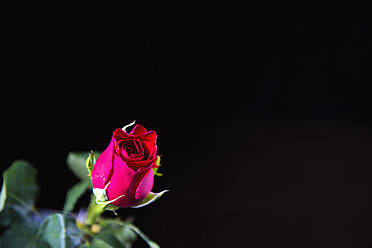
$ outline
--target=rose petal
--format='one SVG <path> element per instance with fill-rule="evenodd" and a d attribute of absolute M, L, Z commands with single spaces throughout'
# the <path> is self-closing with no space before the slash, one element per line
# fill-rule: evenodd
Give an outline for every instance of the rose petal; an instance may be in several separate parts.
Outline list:
<path fill-rule="evenodd" d="M 141 168 L 146 168 L 150 166 L 156 162 L 155 159 L 151 159 L 153 160 L 136 161 L 128 161 L 127 163 L 128 167 L 129 167 L 135 171 L 136 171 Z"/>
<path fill-rule="evenodd" d="M 135 198 L 140 201 L 142 201 L 150 192 L 153 186 L 154 180 L 154 176 L 153 171 L 151 168 L 147 173 L 147 175 L 143 178 L 138 187 L 136 191 Z"/>
<path fill-rule="evenodd" d="M 122 129 L 118 128 L 114 131 L 113 136 L 113 137 L 118 136 L 123 136 L 123 138 L 125 134 L 126 136 L 126 134 Z"/>
<path fill-rule="evenodd" d="M 122 129 L 119 128 L 115 130 L 113 136 L 116 140 L 126 139 L 130 138 L 131 139 L 138 139 L 150 142 L 154 144 L 156 144 L 156 132 L 154 131 L 149 131 L 144 133 L 138 134 L 125 133 Z"/>
<path fill-rule="evenodd" d="M 128 194 L 129 188 L 135 176 L 135 172 L 127 166 L 125 162 L 118 156 L 114 155 L 114 161 L 113 172 L 112 176 L 110 179 L 110 183 L 107 189 L 107 195 L 109 200 L 112 200 L 117 198 L 123 195 L 126 195 L 119 200 L 123 200 L 128 197 Z M 111 204 L 113 204 L 119 206 L 116 201 Z"/>
<path fill-rule="evenodd" d="M 143 161 L 144 157 L 144 155 L 142 154 L 130 154 L 129 156 L 125 149 L 120 149 L 119 152 L 119 154 L 124 161 L 129 162 Z"/>
<path fill-rule="evenodd" d="M 154 131 L 149 131 L 149 132 L 139 135 L 135 138 L 137 138 L 141 140 L 149 141 L 150 142 L 154 144 L 156 144 L 156 132 Z"/>
<path fill-rule="evenodd" d="M 125 140 L 127 141 L 120 140 L 118 143 L 120 148 L 117 150 L 117 154 L 121 156 L 124 161 L 129 162 L 130 162 L 146 160 L 148 159 L 147 155 L 145 158 L 145 151 L 144 151 L 140 140 L 136 139 L 134 140 Z M 128 147 L 130 147 L 133 151 L 133 153 L 128 152 Z"/>
<path fill-rule="evenodd" d="M 92 175 L 92 182 L 93 188 L 97 188 L 102 189 L 106 186 L 108 180 L 111 174 L 111 171 L 113 166 L 112 161 L 113 163 L 114 147 L 114 141 L 112 138 L 111 141 L 109 145 L 104 152 L 102 152 L 100 156 L 98 158 L 93 168 Z"/>
<path fill-rule="evenodd" d="M 136 139 L 134 140 L 132 141 L 134 141 L 134 145 L 136 150 L 136 154 L 141 154 L 143 156 L 144 151 L 142 146 L 142 142 L 140 140 Z"/>
<path fill-rule="evenodd" d="M 147 159 L 153 159 L 156 154 L 157 150 L 155 145 L 153 143 L 146 141 L 142 141 L 141 143 L 144 153 L 144 158 Z"/>
<path fill-rule="evenodd" d="M 136 173 L 128 167 L 124 161 L 120 162 L 121 158 L 115 156 L 119 160 L 115 160 L 114 169 L 114 173 L 111 179 L 110 184 L 108 187 L 107 193 L 109 200 L 116 199 L 112 204 L 121 207 L 126 208 L 138 204 L 139 200 L 136 199 L 135 196 L 137 189 L 140 184 L 142 179 L 144 178 L 151 168 L 140 168 Z M 147 181 L 146 190 L 149 186 Z M 119 197 L 123 195 L 123 197 Z"/>
<path fill-rule="evenodd" d="M 130 134 L 135 135 L 137 135 L 142 134 L 147 132 L 147 131 L 142 125 L 138 124 L 132 129 L 132 132 L 131 130 Z"/>

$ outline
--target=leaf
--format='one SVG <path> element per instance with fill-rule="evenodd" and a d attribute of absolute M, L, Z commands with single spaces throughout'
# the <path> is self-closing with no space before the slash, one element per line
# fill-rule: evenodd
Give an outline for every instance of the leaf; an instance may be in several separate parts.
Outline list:
<path fill-rule="evenodd" d="M 68 212 L 73 211 L 76 203 L 81 196 L 89 189 L 90 183 L 90 182 L 83 181 L 76 184 L 67 191 L 65 203 L 63 208 L 63 212 L 65 213 Z"/>
<path fill-rule="evenodd" d="M 122 247 L 126 248 L 126 246 L 119 241 L 113 234 L 101 234 L 95 236 L 92 242 L 92 245 L 97 247 L 116 248 L 124 248 Z"/>
<path fill-rule="evenodd" d="M 53 248 L 70 248 L 79 247 L 82 241 L 82 234 L 76 224 L 75 219 L 71 216 L 66 214 L 62 214 L 56 213 L 58 214 L 53 214 L 47 217 L 41 224 L 39 231 L 39 235 Z"/>
<path fill-rule="evenodd" d="M 137 234 L 129 227 L 132 225 L 125 222 L 124 222 L 123 226 L 119 229 L 118 230 L 115 235 L 117 238 L 129 248 L 132 247 L 133 243 L 137 240 Z"/>
<path fill-rule="evenodd" d="M 0 193 L 0 212 L 4 209 L 5 205 L 6 195 L 6 182 L 4 178 L 3 181 L 2 189 Z"/>
<path fill-rule="evenodd" d="M 165 190 L 159 193 L 156 193 L 150 192 L 149 195 L 147 195 L 145 199 L 138 204 L 134 206 L 130 206 L 133 208 L 139 208 L 147 205 L 157 200 L 165 193 L 169 191 L 170 190 Z"/>
<path fill-rule="evenodd" d="M 100 223 L 102 228 L 100 232 L 102 234 L 113 234 L 117 239 L 118 240 L 128 248 L 131 248 L 133 244 L 137 239 L 137 234 L 130 228 L 131 224 L 131 221 L 122 221 L 118 218 L 114 219 L 101 219 Z"/>
<path fill-rule="evenodd" d="M 86 161 L 88 157 L 90 152 L 86 151 L 84 152 L 69 152 L 66 160 L 67 164 L 70 169 L 79 179 L 83 181 L 90 182 L 90 179 L 88 171 L 86 167 Z M 98 151 L 94 151 L 95 157 L 95 158 L 99 158 L 97 157 L 103 152 Z"/>
<path fill-rule="evenodd" d="M 99 234 L 112 234 L 123 244 L 128 248 L 131 248 L 133 244 L 137 239 L 137 236 L 139 236 L 148 244 L 150 248 L 161 248 L 158 244 L 153 241 L 149 239 L 149 237 L 142 232 L 139 228 L 132 224 L 132 220 L 130 218 L 124 221 L 120 220 L 119 218 L 111 219 L 106 219 L 104 218 L 100 220 L 100 224 L 102 228 Z"/>
<path fill-rule="evenodd" d="M 150 240 L 148 236 L 143 233 L 139 228 L 133 225 L 130 225 L 130 228 L 136 232 L 149 246 L 151 248 L 160 248 L 160 246 L 156 243 L 154 241 Z"/>
<path fill-rule="evenodd" d="M 86 163 L 85 165 L 86 160 L 89 155 L 89 152 L 69 152 L 67 157 L 67 161 L 66 161 L 68 166 L 75 175 L 76 176 L 81 180 L 84 181 L 89 181 L 90 179 L 88 175 L 88 172 L 86 168 Z"/>
<path fill-rule="evenodd" d="M 35 202 L 39 192 L 39 188 L 36 179 L 36 171 L 29 162 L 22 160 L 16 160 L 9 168 L 3 172 L 3 185 L 0 196 L 0 204 L 1 208 L 0 219 L 0 224 L 5 226 L 22 219 L 32 212 L 35 212 Z"/>
<path fill-rule="evenodd" d="M 7 198 L 12 202 L 17 202 L 27 207 L 32 208 L 34 207 L 35 201 L 39 193 L 39 190 L 36 179 L 36 171 L 29 162 L 22 160 L 16 160 L 3 174 L 4 181 L 6 184 L 6 190 Z"/>
<path fill-rule="evenodd" d="M 48 244 L 37 235 L 39 226 L 38 222 L 32 221 L 26 221 L 22 222 L 19 222 L 15 224 L 10 228 L 4 232 L 0 239 L 0 247 L 5 248 L 21 247 L 34 248 L 49 248 Z"/>

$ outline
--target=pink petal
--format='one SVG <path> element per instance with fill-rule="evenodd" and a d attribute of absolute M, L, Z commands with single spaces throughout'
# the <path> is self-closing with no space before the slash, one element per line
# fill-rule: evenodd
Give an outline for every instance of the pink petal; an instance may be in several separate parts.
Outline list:
<path fill-rule="evenodd" d="M 113 166 L 112 161 L 113 163 L 114 147 L 113 146 L 114 142 L 112 138 L 111 141 L 109 145 L 104 152 L 102 152 L 100 156 L 98 158 L 94 166 L 92 173 L 92 180 L 93 188 L 98 188 L 103 189 L 107 183 L 107 182 L 109 178 L 112 173 L 111 172 Z"/>
<path fill-rule="evenodd" d="M 148 174 L 143 178 L 138 187 L 136 191 L 135 198 L 140 201 L 142 201 L 150 192 L 153 186 L 154 180 L 154 176 L 153 171 L 151 168 L 148 172 Z"/>
<path fill-rule="evenodd" d="M 126 196 L 120 198 L 121 201 L 128 197 L 128 193 L 130 186 L 133 182 L 134 176 L 135 178 L 135 172 L 127 166 L 125 162 L 118 156 L 114 155 L 114 163 L 112 176 L 110 179 L 110 183 L 107 189 L 107 195 L 109 200 L 112 200 L 117 198 L 123 195 L 125 195 Z M 118 201 L 111 203 L 118 206 L 121 206 L 115 203 L 119 202 Z"/>
<path fill-rule="evenodd" d="M 119 161 L 122 159 L 116 156 L 118 158 L 117 162 L 115 159 L 114 172 L 107 190 L 108 199 L 111 200 L 118 199 L 111 204 L 124 208 L 132 206 L 138 204 L 139 200 L 136 199 L 135 196 L 137 189 L 140 184 L 142 179 L 144 178 L 151 168 L 140 168 L 136 173 L 128 167 L 124 161 Z M 149 186 L 150 182 L 146 182 L 146 191 Z M 125 195 L 122 197 L 120 196 Z"/>

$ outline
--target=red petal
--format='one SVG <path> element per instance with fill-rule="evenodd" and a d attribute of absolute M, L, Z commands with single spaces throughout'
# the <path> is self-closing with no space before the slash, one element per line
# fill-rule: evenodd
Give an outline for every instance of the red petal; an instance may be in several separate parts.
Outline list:
<path fill-rule="evenodd" d="M 132 132 L 128 134 L 121 129 L 119 128 L 114 131 L 113 138 L 114 136 L 116 140 L 126 139 L 130 138 L 131 139 L 138 139 L 148 141 L 154 144 L 156 143 L 156 132 L 154 131 L 150 131 L 143 133 L 138 133 L 135 130 L 136 134 L 132 134 L 133 130 L 132 131 Z M 144 129 L 142 130 L 147 130 L 140 125 L 136 125 L 135 129 L 138 126 L 140 126 Z"/>
<path fill-rule="evenodd" d="M 156 154 L 156 147 L 153 143 L 146 141 L 142 141 L 141 143 L 144 153 L 144 158 L 147 159 L 153 159 Z"/>
<path fill-rule="evenodd" d="M 136 171 L 141 168 L 147 168 L 156 162 L 154 159 L 153 160 L 137 161 L 128 161 L 127 163 L 128 167 L 129 167 L 135 171 Z"/>
<path fill-rule="evenodd" d="M 150 131 L 148 132 L 137 136 L 138 139 L 148 141 L 154 144 L 156 143 L 156 132 L 154 131 Z"/>
<path fill-rule="evenodd" d="M 131 130 L 130 134 L 135 135 L 137 135 L 142 134 L 147 132 L 147 131 L 142 125 L 138 124 L 132 129 L 132 132 Z"/>
<path fill-rule="evenodd" d="M 113 136 L 113 137 L 117 136 L 126 137 L 127 135 L 122 129 L 118 128 L 114 131 Z"/>

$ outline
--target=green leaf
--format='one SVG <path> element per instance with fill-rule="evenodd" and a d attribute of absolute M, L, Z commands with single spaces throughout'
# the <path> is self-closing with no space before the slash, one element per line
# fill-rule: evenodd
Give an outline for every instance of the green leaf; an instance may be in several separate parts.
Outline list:
<path fill-rule="evenodd" d="M 0 212 L 4 209 L 5 205 L 6 195 L 6 182 L 4 178 L 3 181 L 2 189 L 0 193 Z"/>
<path fill-rule="evenodd" d="M 65 203 L 63 208 L 63 212 L 65 213 L 68 212 L 73 211 L 76 203 L 81 196 L 89 189 L 90 183 L 90 182 L 83 181 L 76 184 L 67 191 Z"/>
<path fill-rule="evenodd" d="M 147 205 L 157 200 L 165 193 L 169 191 L 170 190 L 165 190 L 159 193 L 156 193 L 150 192 L 143 201 L 138 204 L 134 206 L 131 207 L 134 208 L 139 208 Z"/>
<path fill-rule="evenodd" d="M 23 219 L 32 212 L 36 212 L 35 207 L 35 202 L 39 192 L 39 188 L 36 179 L 36 171 L 29 162 L 22 160 L 17 160 L 5 171 L 3 173 L 3 185 L 0 196 L 0 225 L 8 225 L 16 221 Z"/>
<path fill-rule="evenodd" d="M 150 240 L 148 236 L 143 233 L 139 228 L 133 225 L 130 225 L 130 228 L 134 231 L 148 244 L 150 248 L 160 248 L 160 246 L 156 243 L 154 241 Z"/>
<path fill-rule="evenodd" d="M 100 234 L 95 236 L 92 242 L 92 245 L 98 247 L 117 248 L 126 248 L 126 246 L 119 241 L 113 234 Z"/>
<path fill-rule="evenodd" d="M 8 226 L 12 224 L 17 222 L 26 220 L 28 216 L 29 216 L 31 212 L 29 209 L 17 204 L 7 204 L 3 210 L 0 214 L 0 226 Z"/>
<path fill-rule="evenodd" d="M 85 151 L 83 152 L 69 152 L 66 161 L 68 166 L 71 170 L 79 179 L 83 181 L 90 182 L 89 172 L 88 171 L 86 165 L 86 161 L 90 153 L 91 152 Z M 94 151 L 95 157 L 95 158 L 99 158 L 97 157 L 103 152 L 98 151 Z"/>
<path fill-rule="evenodd" d="M 85 165 L 86 160 L 89 155 L 89 152 L 69 152 L 67 157 L 67 161 L 66 161 L 68 166 L 75 175 L 76 176 L 81 180 L 84 181 L 89 181 L 90 179 L 88 175 L 88 172 L 86 168 L 86 163 Z"/>
<path fill-rule="evenodd" d="M 10 168 L 6 170 L 3 174 L 4 181 L 6 184 L 6 189 L 7 199 L 11 202 L 16 202 L 21 204 L 27 207 L 32 209 L 34 206 L 36 198 L 39 194 L 39 190 L 36 179 L 36 171 L 29 162 L 22 160 L 17 160 L 12 164 Z"/>
<path fill-rule="evenodd" d="M 47 217 L 41 224 L 39 231 L 39 235 L 53 248 L 70 248 L 79 247 L 82 241 L 82 234 L 76 224 L 76 220 L 72 216 L 65 214 L 61 214 L 53 214 Z"/>
<path fill-rule="evenodd" d="M 122 221 L 118 218 L 114 218 L 116 219 L 101 219 L 100 223 L 102 228 L 100 232 L 102 234 L 113 234 L 117 239 L 118 240 L 128 248 L 131 248 L 133 244 L 137 239 L 137 234 L 129 227 L 132 225 L 131 221 Z"/>
<path fill-rule="evenodd" d="M 148 244 L 150 248 L 161 248 L 158 244 L 153 241 L 139 229 L 139 228 L 132 224 L 132 220 L 130 218 L 124 221 L 123 221 L 118 218 L 112 219 L 106 219 L 104 218 L 100 220 L 101 229 L 100 234 L 113 234 L 121 243 L 125 245 L 126 248 L 131 248 L 134 242 L 137 240 L 137 236 L 139 236 Z"/>
<path fill-rule="evenodd" d="M 131 248 L 133 244 L 137 239 L 137 234 L 129 227 L 133 224 L 129 224 L 125 222 L 124 222 L 123 226 L 119 229 L 117 231 L 115 234 L 116 237 L 123 243 L 128 247 L 126 248 Z"/>
<path fill-rule="evenodd" d="M 0 239 L 0 247 L 5 248 L 21 247 L 34 248 L 49 248 L 48 244 L 37 235 L 39 226 L 39 224 L 34 221 L 26 221 L 22 222 L 19 222 L 13 225 L 7 230 L 3 234 Z"/>

